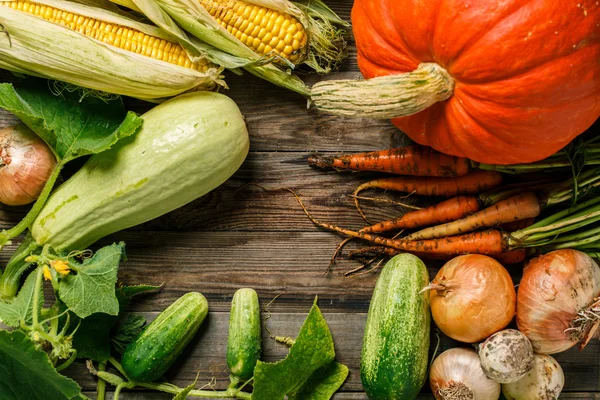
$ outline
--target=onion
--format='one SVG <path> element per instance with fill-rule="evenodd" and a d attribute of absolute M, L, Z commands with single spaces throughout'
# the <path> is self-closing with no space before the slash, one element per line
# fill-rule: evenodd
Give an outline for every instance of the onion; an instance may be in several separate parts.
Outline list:
<path fill-rule="evenodd" d="M 485 255 L 472 254 L 455 257 L 442 267 L 432 282 L 426 289 L 430 289 L 431 312 L 436 325 L 448 336 L 456 340 L 468 343 L 478 342 L 507 326 L 515 315 L 516 294 L 512 280 L 505 268 L 497 261 Z"/>
<path fill-rule="evenodd" d="M 551 400 L 558 399 L 564 385 L 564 375 L 562 369 L 556 360 L 552 356 L 535 354 L 534 357 L 534 366 L 524 377 L 517 381 L 512 383 L 502 385 L 502 391 L 507 400 Z"/>
<path fill-rule="evenodd" d="M 506 329 L 494 334 L 478 347 L 478 351 L 483 371 L 488 378 L 500 383 L 509 383 L 514 382 L 522 378 L 527 372 L 533 368 L 534 361 L 534 357 L 532 345 L 525 335 L 518 331 L 513 329 Z"/>
<path fill-rule="evenodd" d="M 431 367 L 430 372 L 430 385 L 435 398 L 439 400 L 465 400 L 469 399 L 484 400 L 497 400 L 500 395 L 501 388 L 500 384 L 489 379 L 485 375 L 481 367 L 478 355 L 474 350 L 462 348 L 453 348 L 444 352 L 436 358 Z"/>
<path fill-rule="evenodd" d="M 584 346 L 596 332 L 599 321 L 600 304 L 594 299 L 600 294 L 600 268 L 593 259 L 584 253 L 574 250 L 557 250 L 531 260 L 524 270 L 518 293 L 517 322 L 518 328 L 531 340 L 535 353 L 551 354 L 567 350 L 583 339 Z"/>
<path fill-rule="evenodd" d="M 22 205 L 30 203 L 37 199 L 56 164 L 56 160 L 52 152 L 42 139 L 24 125 L 18 125 L 0 130 L 0 202 L 9 205 Z"/>

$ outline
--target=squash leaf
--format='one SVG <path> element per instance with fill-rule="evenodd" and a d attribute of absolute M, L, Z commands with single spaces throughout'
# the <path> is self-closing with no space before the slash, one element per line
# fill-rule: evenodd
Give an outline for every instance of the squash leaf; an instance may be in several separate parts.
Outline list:
<path fill-rule="evenodd" d="M 254 389 L 252 398 L 258 400 L 264 399 L 277 400 L 283 400 L 286 395 L 291 399 L 314 399 L 325 400 L 330 398 L 315 395 L 311 397 L 304 395 L 305 391 L 311 392 L 311 386 L 316 388 L 320 386 L 315 380 L 309 383 L 310 387 L 305 386 L 316 371 L 330 364 L 335 359 L 334 343 L 328 325 L 315 302 L 302 326 L 298 335 L 286 358 L 276 363 L 266 363 L 258 360 L 254 373 Z"/>
<path fill-rule="evenodd" d="M 144 329 L 147 321 L 142 315 L 134 314 L 128 314 L 123 320 L 116 324 L 113 330 L 114 332 L 110 340 L 113 347 L 117 353 L 122 354 L 129 343 L 139 336 Z"/>
<path fill-rule="evenodd" d="M 126 111 L 120 98 L 102 99 L 81 89 L 75 90 L 60 83 L 32 78 L 0 84 L 0 107 L 14 114 L 50 146 L 58 159 L 63 164 L 78 157 L 98 153 L 109 148 L 122 138 L 134 134 L 142 124 L 142 119 L 134 113 Z"/>
<path fill-rule="evenodd" d="M 33 342 L 23 332 L 18 330 L 10 332 L 0 329 L 0 393 L 3 400 L 21 400 L 26 393 L 26 398 L 52 400 L 77 399 L 82 398 L 81 389 L 76 382 L 57 373 L 51 364 L 47 354 L 43 351 L 36 348 Z"/>
<path fill-rule="evenodd" d="M 131 340 L 131 336 L 137 332 L 141 322 L 139 319 L 144 317 L 130 313 L 123 322 L 118 321 L 120 317 L 103 313 L 95 313 L 82 320 L 78 329 L 73 338 L 73 346 L 77 351 L 78 358 L 85 358 L 100 362 L 105 362 L 110 358 L 111 345 L 119 352 L 119 345 L 125 347 Z M 130 300 L 133 296 L 157 290 L 160 287 L 149 285 L 138 285 L 134 286 L 119 286 L 116 290 L 116 295 L 118 300 L 120 313 L 126 308 Z M 129 323 L 130 318 L 135 319 Z"/>
<path fill-rule="evenodd" d="M 289 400 L 327 400 L 331 398 L 335 392 L 339 389 L 346 379 L 349 372 L 348 367 L 335 361 L 315 371 L 304 385 L 299 392 L 289 397 Z"/>
<path fill-rule="evenodd" d="M 33 297 L 36 279 L 36 271 L 30 273 L 23 286 L 14 300 L 9 303 L 0 301 L 0 320 L 5 324 L 12 327 L 20 327 L 21 320 L 30 325 L 32 321 L 33 307 L 34 298 Z M 41 295 L 39 296 L 37 310 L 41 309 L 44 301 L 42 290 L 40 289 Z"/>
<path fill-rule="evenodd" d="M 104 247 L 97 251 L 92 258 L 85 259 L 82 263 L 71 266 L 75 270 L 61 278 L 59 285 L 59 297 L 78 317 L 85 318 L 95 313 L 103 313 L 111 315 L 119 315 L 119 304 L 115 289 L 119 264 L 124 255 L 125 244 L 122 242 Z"/>

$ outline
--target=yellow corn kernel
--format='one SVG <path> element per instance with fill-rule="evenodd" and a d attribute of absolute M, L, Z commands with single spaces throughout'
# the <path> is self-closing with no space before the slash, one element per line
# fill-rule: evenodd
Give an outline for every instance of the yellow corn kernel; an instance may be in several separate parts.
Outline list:
<path fill-rule="evenodd" d="M 296 64 L 302 62 L 306 56 L 308 51 L 307 45 L 308 41 L 308 36 L 304 27 L 295 17 L 268 8 L 250 4 L 240 0 L 198 0 L 201 4 L 220 25 L 260 55 L 278 55 Z"/>
<path fill-rule="evenodd" d="M 48 6 L 28 1 L 0 1 L 0 6 L 4 6 L 34 15 L 43 19 L 73 30 L 92 38 L 121 49 L 148 56 L 155 59 L 175 64 L 184 67 L 204 72 L 209 68 L 209 63 L 192 63 L 183 50 L 181 46 L 127 27 L 117 25 L 64 11 Z"/>

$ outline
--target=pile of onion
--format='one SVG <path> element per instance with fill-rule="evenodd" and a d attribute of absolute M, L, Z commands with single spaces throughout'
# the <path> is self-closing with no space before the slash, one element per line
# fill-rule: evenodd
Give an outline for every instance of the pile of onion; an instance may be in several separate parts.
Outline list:
<path fill-rule="evenodd" d="M 551 252 L 531 260 L 524 270 L 518 293 L 517 312 L 517 323 L 519 330 L 529 338 L 536 353 L 551 354 L 566 350 L 583 340 L 582 348 L 595 335 L 599 324 L 600 302 L 597 298 L 600 293 L 600 268 L 592 258 L 580 251 L 566 249 Z"/>
<path fill-rule="evenodd" d="M 500 397 L 501 386 L 500 384 L 486 377 L 481 367 L 479 357 L 475 351 L 471 349 L 461 348 L 453 348 L 444 352 L 436 358 L 431 367 L 429 376 L 431 389 L 434 395 L 437 400 L 496 400 Z"/>
<path fill-rule="evenodd" d="M 445 264 L 428 287 L 423 290 L 431 290 L 430 296 L 432 316 L 437 326 L 448 336 L 456 340 L 468 343 L 473 343 L 481 341 L 494 333 L 503 329 L 509 324 L 515 315 L 516 299 L 516 294 L 513 282 L 507 270 L 497 261 L 485 255 L 471 254 L 456 257 Z"/>
<path fill-rule="evenodd" d="M 41 139 L 25 125 L 18 125 L 0 130 L 0 202 L 9 205 L 22 205 L 30 203 L 37 199 L 56 165 L 56 159 L 52 152 L 45 142 Z"/>

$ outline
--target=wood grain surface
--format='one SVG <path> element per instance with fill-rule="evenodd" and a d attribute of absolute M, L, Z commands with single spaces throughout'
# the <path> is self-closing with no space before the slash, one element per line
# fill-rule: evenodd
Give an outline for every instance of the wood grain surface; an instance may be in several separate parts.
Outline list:
<path fill-rule="evenodd" d="M 359 173 L 341 173 L 312 169 L 306 165 L 306 158 L 312 153 L 354 152 L 381 149 L 408 143 L 408 139 L 388 121 L 355 120 L 322 115 L 307 107 L 305 99 L 246 74 L 241 77 L 229 74 L 227 79 L 230 89 L 224 92 L 236 101 L 246 118 L 251 139 L 250 154 L 241 169 L 220 188 L 189 204 L 160 218 L 103 239 L 98 245 L 124 240 L 127 245 L 128 261 L 120 268 L 119 279 L 126 284 L 150 284 L 163 285 L 161 292 L 141 297 L 132 302 L 128 311 L 145 315 L 149 320 L 184 293 L 191 291 L 200 291 L 209 299 L 210 313 L 199 333 L 177 365 L 169 371 L 168 378 L 174 383 L 185 386 L 191 383 L 199 372 L 199 386 L 216 379 L 216 388 L 224 388 L 228 382 L 225 355 L 228 312 L 233 294 L 239 287 L 254 287 L 259 294 L 263 306 L 277 295 L 281 295 L 269 308 L 273 315 L 264 325 L 278 335 L 295 336 L 315 297 L 319 296 L 319 304 L 330 326 L 336 345 L 337 359 L 350 367 L 350 376 L 334 400 L 365 400 L 360 383 L 359 362 L 363 331 L 370 298 L 378 272 L 347 278 L 344 273 L 359 264 L 342 255 L 331 272 L 326 273 L 332 253 L 341 239 L 338 235 L 318 229 L 306 218 L 295 199 L 285 190 L 265 190 L 251 184 L 257 183 L 272 189 L 292 188 L 299 194 L 312 214 L 318 219 L 352 228 L 358 228 L 364 225 L 349 196 L 354 187 L 374 175 Z M 561 399 L 600 399 L 600 344 L 594 341 L 583 351 L 572 350 L 556 355 L 565 372 L 566 382 Z M 94 397 L 95 380 L 87 371 L 82 360 L 64 371 L 83 387 L 89 397 Z M 401 215 L 407 208 L 363 202 L 368 215 L 374 221 Z M 28 208 L 0 206 L 0 230 L 12 226 L 24 216 Z M 287 349 L 275 342 L 264 332 L 264 360 L 275 361 L 285 356 Z M 352 46 L 350 56 L 339 72 L 326 78 L 360 78 Z M 163 400 L 171 397 L 138 391 L 121 395 L 125 400 Z M 345 19 L 349 20 L 351 0 L 329 0 L 328 4 Z M 126 98 L 128 108 L 143 113 L 152 105 Z M 14 117 L 0 109 L 0 128 L 17 122 Z M 4 266 L 17 242 L 0 253 L 0 263 Z M 520 277 L 521 265 L 508 268 L 517 284 Z M 442 350 L 459 344 L 441 335 Z M 440 267 L 439 263 L 428 263 L 431 278 Z M 405 199 L 396 198 L 409 204 L 419 204 L 423 200 L 413 197 Z M 426 384 L 419 399 L 433 399 Z M 65 178 L 80 165 L 76 164 L 65 169 Z M 309 74 L 306 79 L 311 83 L 324 78 Z M 432 352 L 438 339 L 432 335 Z M 351 243 L 348 248 L 358 248 L 361 244 Z"/>

